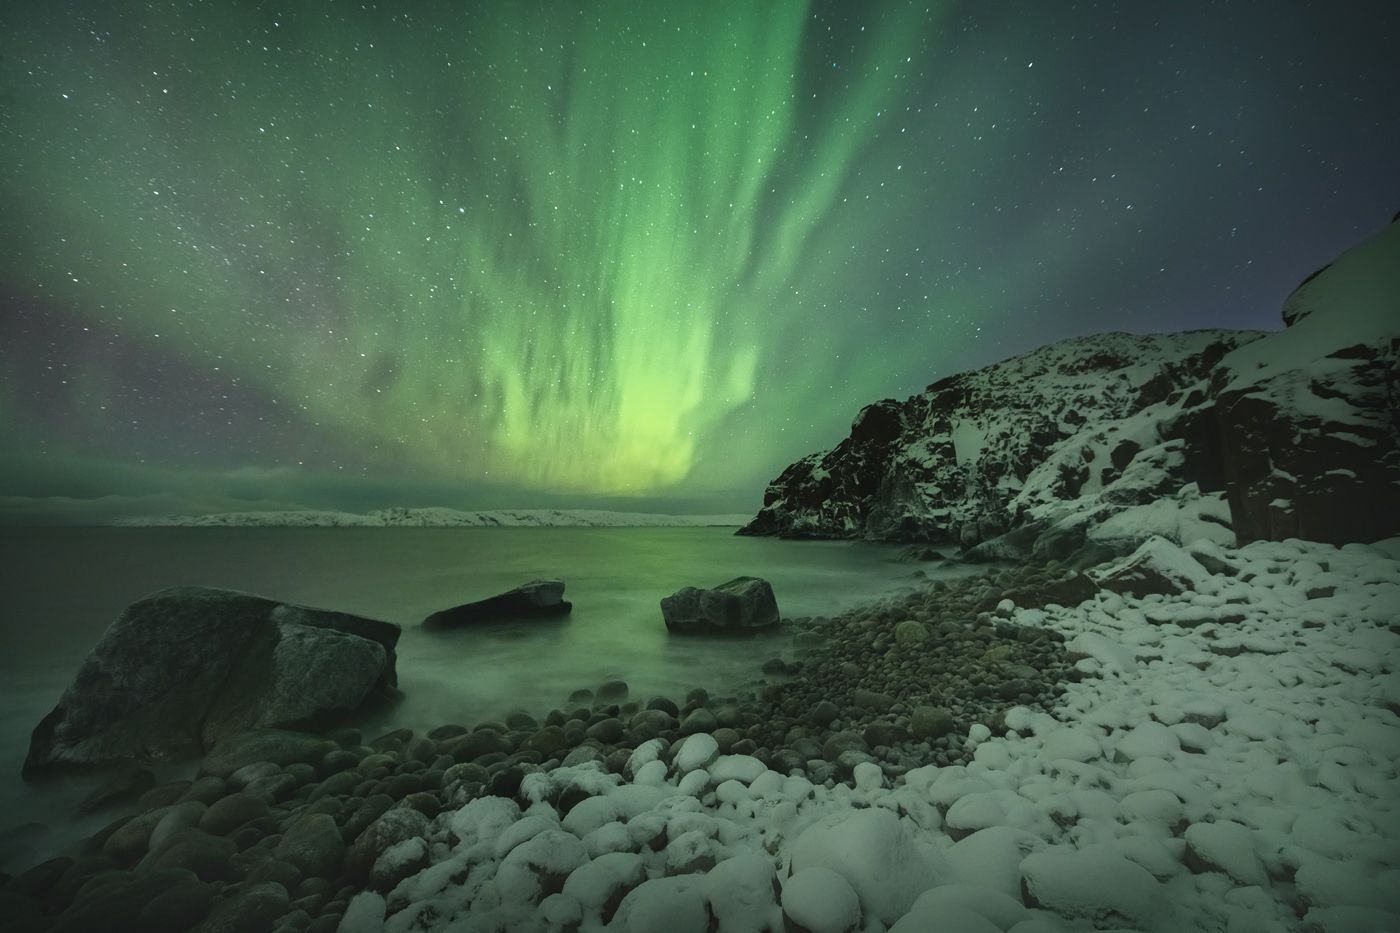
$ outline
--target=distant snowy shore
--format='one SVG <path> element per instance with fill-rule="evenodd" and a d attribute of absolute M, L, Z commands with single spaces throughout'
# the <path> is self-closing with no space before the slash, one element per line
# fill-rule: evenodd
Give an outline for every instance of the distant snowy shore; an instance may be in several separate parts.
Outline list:
<path fill-rule="evenodd" d="M 389 508 L 361 514 L 333 511 L 254 511 L 196 515 L 135 517 L 118 520 L 112 524 L 128 527 L 531 527 L 693 527 L 742 525 L 750 518 L 744 514 L 684 515 L 596 510 L 513 509 L 507 510 L 465 511 L 442 508 Z"/>

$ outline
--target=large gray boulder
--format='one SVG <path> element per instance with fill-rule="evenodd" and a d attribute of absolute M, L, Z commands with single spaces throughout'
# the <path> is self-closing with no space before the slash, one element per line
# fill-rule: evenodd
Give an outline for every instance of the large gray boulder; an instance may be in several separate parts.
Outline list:
<path fill-rule="evenodd" d="M 770 584 L 765 580 L 753 577 L 739 577 L 711 589 L 684 587 L 660 602 L 664 620 L 669 630 L 680 633 L 755 630 L 778 624 L 780 618 L 777 604 Z"/>
<path fill-rule="evenodd" d="M 320 728 L 346 716 L 372 696 L 396 685 L 395 648 L 400 631 L 397 625 L 336 612 L 284 604 L 258 596 L 213 588 L 189 586 L 161 590 L 130 605 L 102 636 L 55 707 L 35 728 L 23 772 L 28 778 L 56 768 L 161 759 L 204 752 L 226 737 L 257 728 Z"/>
<path fill-rule="evenodd" d="M 423 627 L 429 629 L 454 628 L 478 623 L 519 619 L 556 617 L 571 612 L 572 604 L 563 598 L 565 586 L 563 580 L 551 579 L 532 581 L 508 591 L 486 599 L 435 612 L 424 620 Z"/>

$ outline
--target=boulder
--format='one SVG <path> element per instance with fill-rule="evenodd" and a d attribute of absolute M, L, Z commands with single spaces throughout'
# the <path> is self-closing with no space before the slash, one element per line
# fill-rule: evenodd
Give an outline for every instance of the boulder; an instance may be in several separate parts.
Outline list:
<path fill-rule="evenodd" d="M 1155 594 L 1174 595 L 1192 590 L 1209 576 L 1208 572 L 1187 552 L 1161 537 L 1154 537 L 1143 543 L 1134 553 L 1121 561 L 1091 574 L 1099 587 L 1124 595 L 1140 598 Z"/>
<path fill-rule="evenodd" d="M 435 612 L 427 617 L 422 624 L 426 629 L 441 629 L 454 628 L 477 623 L 521 619 L 556 617 L 570 613 L 572 603 L 563 599 L 565 584 L 560 580 L 536 580 L 486 599 Z"/>
<path fill-rule="evenodd" d="M 749 631 L 777 625 L 780 619 L 778 607 L 770 584 L 765 580 L 754 577 L 739 577 L 711 589 L 685 587 L 662 599 L 660 604 L 664 621 L 670 631 L 680 633 L 727 631 Z"/>
<path fill-rule="evenodd" d="M 199 753 L 225 738 L 251 728 L 320 728 L 347 716 L 373 696 L 396 685 L 395 648 L 400 631 L 396 625 L 337 612 L 290 605 L 250 594 L 206 587 L 186 586 L 161 590 L 130 605 L 104 633 L 53 710 L 36 726 L 22 773 L 29 778 L 57 768 L 164 759 Z"/>

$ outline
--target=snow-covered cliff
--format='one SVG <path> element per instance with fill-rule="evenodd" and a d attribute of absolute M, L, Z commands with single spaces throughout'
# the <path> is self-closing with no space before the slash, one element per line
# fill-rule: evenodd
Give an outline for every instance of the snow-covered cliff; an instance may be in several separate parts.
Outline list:
<path fill-rule="evenodd" d="M 1088 557 L 1125 550 L 1156 533 L 1181 542 L 1209 537 L 1222 543 L 1294 536 L 1334 542 L 1373 540 L 1400 532 L 1400 371 L 1400 224 L 1394 224 L 1309 278 L 1287 301 L 1283 332 L 1204 331 L 1142 336 L 1116 333 L 1066 340 L 982 369 L 942 379 L 904 402 L 888 399 L 869 405 L 855 417 L 850 436 L 831 449 L 790 465 L 767 489 L 762 510 L 740 533 L 797 537 L 857 537 L 959 544 L 973 557 Z"/>

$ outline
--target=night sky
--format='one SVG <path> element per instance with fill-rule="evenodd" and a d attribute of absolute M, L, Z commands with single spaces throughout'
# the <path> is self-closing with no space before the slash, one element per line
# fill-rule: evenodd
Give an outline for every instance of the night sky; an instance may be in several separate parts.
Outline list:
<path fill-rule="evenodd" d="M 1280 301 L 1300 279 L 1400 210 L 1400 3 L 1079 3 L 437 2 L 71 2 L 6 0 L 0 21 L 0 513 L 21 521 L 257 507 L 570 506 L 731 512 L 757 507 L 763 484 L 794 458 L 839 440 L 859 406 L 1063 337 L 1111 329 L 1278 328 Z"/>

